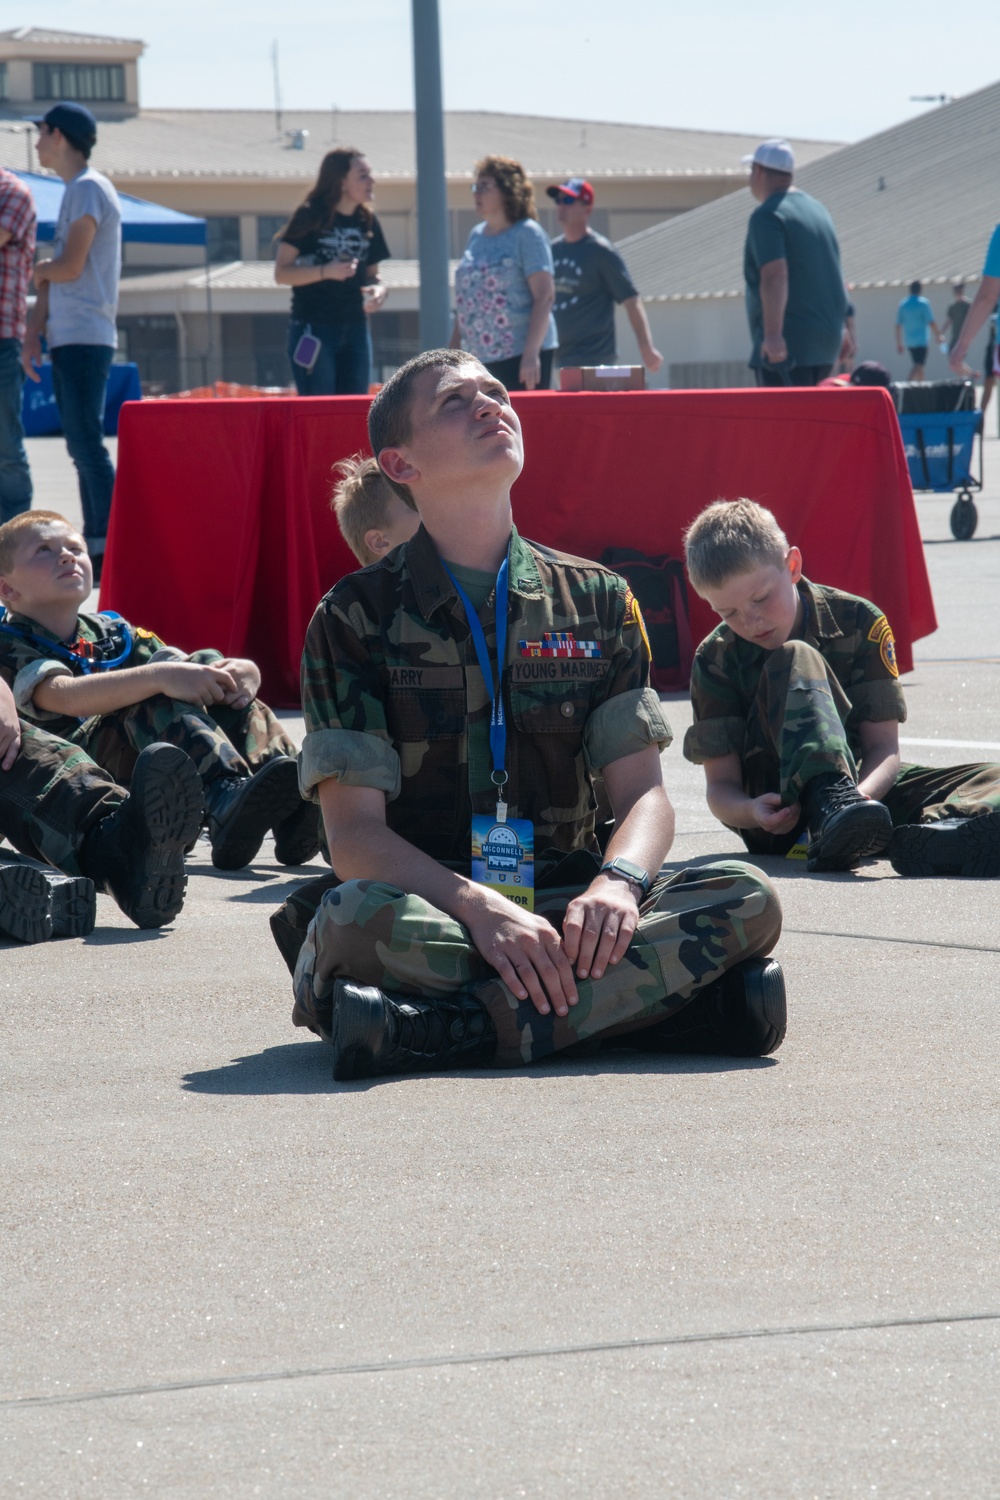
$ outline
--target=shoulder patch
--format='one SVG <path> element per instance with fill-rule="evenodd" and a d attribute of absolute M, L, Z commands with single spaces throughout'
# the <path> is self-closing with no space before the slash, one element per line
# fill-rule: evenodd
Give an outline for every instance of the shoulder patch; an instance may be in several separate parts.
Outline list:
<path fill-rule="evenodd" d="M 140 627 L 135 627 L 134 632 L 136 639 L 150 641 L 157 639 L 155 633 L 147 629 Z"/>
<path fill-rule="evenodd" d="M 650 661 L 652 661 L 652 654 L 649 640 L 639 604 L 630 587 L 627 587 L 626 592 L 625 605 L 626 619 L 630 618 L 638 626 Z"/>
<path fill-rule="evenodd" d="M 894 636 L 886 616 L 882 613 L 872 626 L 868 634 L 868 640 L 879 645 L 880 656 L 884 665 L 893 677 L 898 677 L 899 673 Z"/>

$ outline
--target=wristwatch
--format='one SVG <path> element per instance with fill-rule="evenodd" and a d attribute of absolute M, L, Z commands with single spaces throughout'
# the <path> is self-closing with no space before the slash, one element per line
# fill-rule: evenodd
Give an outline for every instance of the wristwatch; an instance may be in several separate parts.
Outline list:
<path fill-rule="evenodd" d="M 633 862 L 621 857 L 617 857 L 601 866 L 601 873 L 610 873 L 619 875 L 628 881 L 639 886 L 642 898 L 647 894 L 651 883 L 647 871 Z"/>

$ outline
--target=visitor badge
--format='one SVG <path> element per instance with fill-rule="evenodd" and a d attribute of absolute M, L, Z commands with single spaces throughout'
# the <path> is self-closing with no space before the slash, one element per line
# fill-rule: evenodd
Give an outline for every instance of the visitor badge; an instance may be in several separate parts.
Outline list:
<path fill-rule="evenodd" d="M 534 900 L 533 829 L 531 820 L 518 818 L 499 820 L 495 815 L 482 814 L 472 816 L 472 880 L 502 894 L 524 909 L 533 911 Z"/>
<path fill-rule="evenodd" d="M 802 833 L 797 841 L 786 853 L 785 858 L 788 859 L 805 860 L 808 856 L 808 847 L 811 841 L 811 837 L 807 829 Z"/>

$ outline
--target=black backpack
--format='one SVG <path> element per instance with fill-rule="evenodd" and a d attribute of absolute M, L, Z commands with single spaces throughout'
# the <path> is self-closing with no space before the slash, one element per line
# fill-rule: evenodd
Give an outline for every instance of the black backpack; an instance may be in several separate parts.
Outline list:
<path fill-rule="evenodd" d="M 658 692 L 688 690 L 694 652 L 690 626 L 686 581 L 682 563 L 668 555 L 651 557 L 633 549 L 608 548 L 599 562 L 625 578 L 639 603 L 648 635 L 652 659 L 651 684 Z"/>

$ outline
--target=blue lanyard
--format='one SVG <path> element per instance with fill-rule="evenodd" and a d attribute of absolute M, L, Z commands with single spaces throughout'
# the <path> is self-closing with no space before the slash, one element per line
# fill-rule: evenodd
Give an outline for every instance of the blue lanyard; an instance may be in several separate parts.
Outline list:
<path fill-rule="evenodd" d="M 489 652 L 483 628 L 475 609 L 461 585 L 443 560 L 442 564 L 458 593 L 466 613 L 480 668 L 492 702 L 489 738 L 493 769 L 493 779 L 499 794 L 507 779 L 505 760 L 507 729 L 502 698 L 502 679 L 506 645 L 508 596 L 508 559 L 506 556 L 497 575 L 495 604 L 498 670 L 495 685 Z"/>

